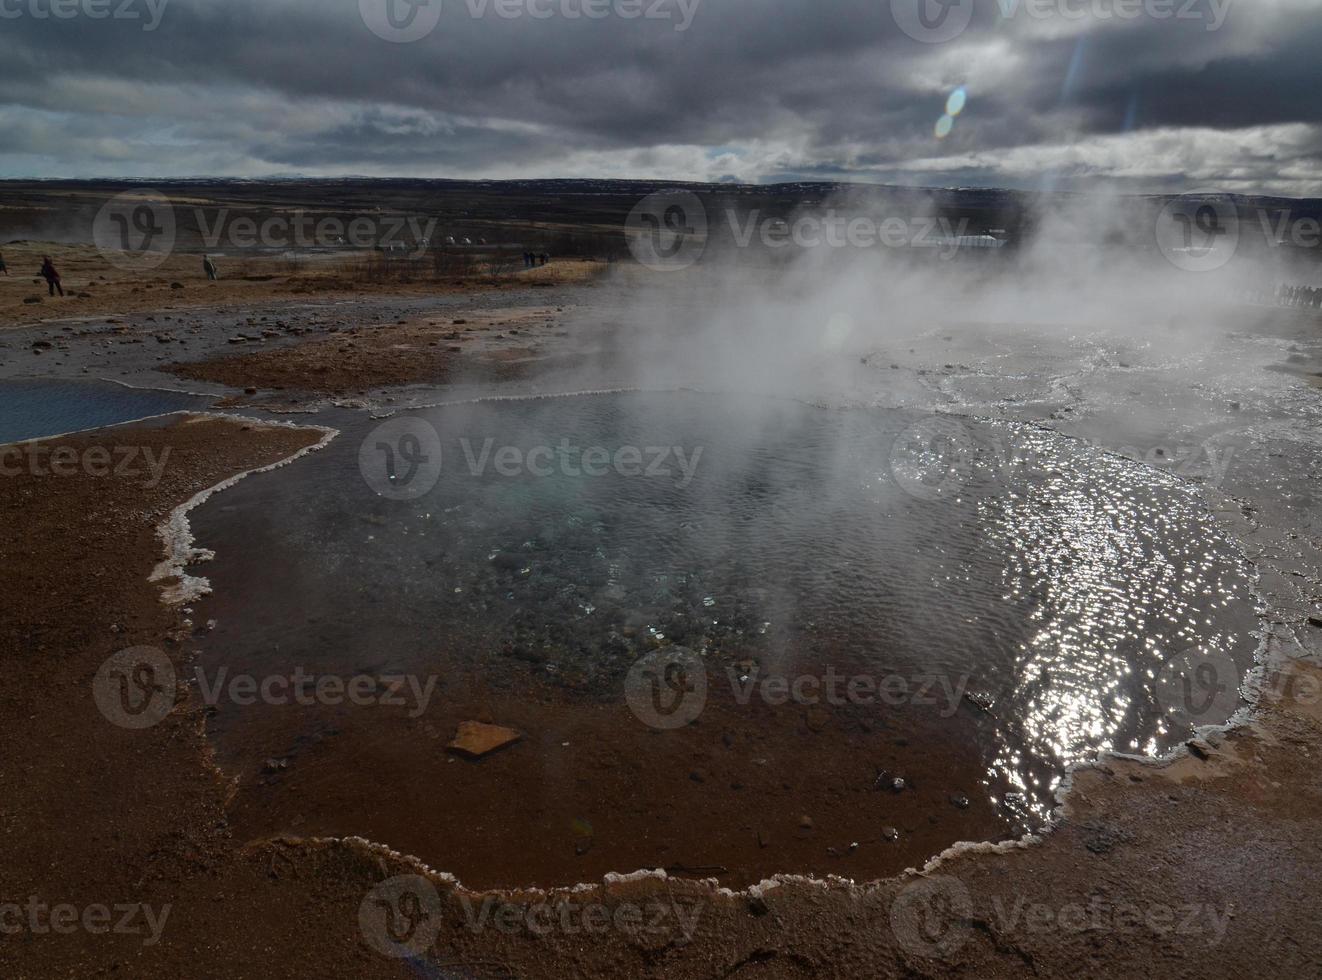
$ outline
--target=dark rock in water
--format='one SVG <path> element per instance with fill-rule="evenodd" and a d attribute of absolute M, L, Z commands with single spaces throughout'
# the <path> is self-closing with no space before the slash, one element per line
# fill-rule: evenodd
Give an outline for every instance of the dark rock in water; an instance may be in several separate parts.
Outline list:
<path fill-rule="evenodd" d="M 879 772 L 874 784 L 874 788 L 880 790 L 887 790 L 894 793 L 900 793 L 910 786 L 904 778 L 895 776 L 887 771 L 884 770 Z"/>
<path fill-rule="evenodd" d="M 765 849 L 770 846 L 772 838 L 769 832 L 764 829 L 759 829 L 756 835 L 759 848 Z"/>
<path fill-rule="evenodd" d="M 1210 757 L 1213 751 L 1213 747 L 1208 743 L 1201 739 L 1193 739 L 1185 744 L 1193 756 L 1203 761 L 1207 761 Z"/>
<path fill-rule="evenodd" d="M 883 841 L 890 842 L 896 842 L 899 838 L 899 832 L 894 826 L 883 826 L 881 829 L 881 837 Z"/>
<path fill-rule="evenodd" d="M 968 797 L 962 794 L 955 794 L 950 797 L 950 802 L 956 807 L 960 809 L 968 809 L 970 805 Z"/>
<path fill-rule="evenodd" d="M 689 775 L 689 779 L 697 783 L 705 783 L 708 777 L 707 771 L 700 768 L 698 768 L 691 771 Z"/>
<path fill-rule="evenodd" d="M 517 555 L 501 552 L 491 559 L 491 563 L 495 568 L 506 571 L 516 571 L 523 567 L 523 558 Z"/>
<path fill-rule="evenodd" d="M 811 831 L 814 827 L 814 823 L 810 816 L 802 815 L 799 821 L 799 829 L 806 831 Z"/>
<path fill-rule="evenodd" d="M 966 691 L 963 698 L 972 706 L 983 712 L 990 712 L 994 705 L 994 698 L 989 693 L 978 691 Z"/>
<path fill-rule="evenodd" d="M 1308 625 L 1318 628 L 1322 628 L 1322 613 L 1317 614 L 1311 614 L 1308 618 Z"/>
<path fill-rule="evenodd" d="M 261 772 L 270 774 L 288 769 L 288 759 L 266 759 Z"/>
<path fill-rule="evenodd" d="M 769 909 L 764 899 L 759 896 L 750 896 L 747 901 L 748 910 L 753 916 L 761 917 L 768 914 Z"/>

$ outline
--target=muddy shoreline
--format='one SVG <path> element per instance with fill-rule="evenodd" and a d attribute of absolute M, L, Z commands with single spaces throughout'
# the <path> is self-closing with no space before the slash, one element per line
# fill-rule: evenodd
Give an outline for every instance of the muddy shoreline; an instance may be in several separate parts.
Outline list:
<path fill-rule="evenodd" d="M 84 447 L 105 439 L 173 447 L 175 462 L 159 487 L 19 477 L 0 483 L 5 520 L 4 609 L 5 716 L 15 720 L 0 821 L 6 829 L 0 900 L 78 903 L 144 902 L 172 908 L 159 942 L 147 947 L 138 936 L 25 932 L 0 944 L 0 964 L 14 977 L 74 976 L 112 964 L 142 976 L 248 976 L 267 971 L 278 952 L 291 976 L 406 976 L 408 960 L 383 954 L 361 915 L 383 881 L 410 874 L 429 878 L 437 896 L 424 904 L 437 931 L 398 949 L 474 976 L 644 975 L 667 976 L 954 976 L 1129 976 L 1160 970 L 1174 976 L 1244 976 L 1270 969 L 1307 974 L 1322 949 L 1311 924 L 1322 902 L 1308 884 L 1322 874 L 1322 782 L 1309 756 L 1322 749 L 1315 660 L 1322 648 L 1302 584 L 1313 574 L 1313 529 L 1226 497 L 1218 505 L 1261 572 L 1268 611 L 1261 702 L 1239 725 L 1161 763 L 1112 758 L 1075 772 L 1053 831 L 1030 843 L 958 848 L 916 875 L 861 885 L 843 865 L 839 877 L 778 879 L 734 893 L 698 876 L 584 876 L 599 884 L 555 891 L 480 894 L 382 844 L 300 831 L 302 837 L 252 840 L 226 780 L 212 766 L 203 709 L 194 696 L 144 733 L 108 726 L 89 693 L 99 665 L 111 652 L 138 644 L 160 646 L 180 668 L 187 657 L 186 607 L 168 609 L 148 577 L 163 557 L 155 529 L 176 507 L 237 474 L 274 464 L 318 442 L 323 433 L 210 419 L 73 436 L 59 442 Z M 959 913 L 930 932 L 905 915 L 934 896 Z M 473 924 L 488 899 L 516 907 L 506 926 Z M 572 908 L 604 909 L 610 925 L 594 928 Z"/>

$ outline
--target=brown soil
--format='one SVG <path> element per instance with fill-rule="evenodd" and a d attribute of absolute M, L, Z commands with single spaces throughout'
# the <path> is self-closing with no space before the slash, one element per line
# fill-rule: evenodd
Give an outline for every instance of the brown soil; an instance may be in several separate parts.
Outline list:
<path fill-rule="evenodd" d="M 1059 828 L 1042 843 L 998 854 L 966 854 L 947 860 L 926 879 L 890 880 L 867 886 L 787 880 L 751 896 L 718 894 L 708 882 L 651 878 L 571 892 L 479 896 L 362 840 L 249 842 L 233 825 L 227 784 L 210 764 L 199 705 L 187 700 L 156 727 L 134 732 L 108 724 L 92 700 L 92 679 L 107 656 L 133 644 L 160 644 L 182 670 L 180 613 L 169 611 L 146 576 L 162 556 L 154 526 L 178 504 L 236 471 L 271 463 L 315 441 L 320 434 L 210 420 L 112 430 L 58 441 L 73 447 L 134 445 L 173 450 L 163 482 L 152 488 L 139 479 L 17 476 L 0 481 L 4 531 L 0 583 L 5 747 L 0 779 L 0 903 L 145 904 L 169 912 L 159 942 L 147 946 L 141 934 L 13 929 L 20 916 L 8 907 L 0 947 L 0 974 L 17 978 L 112 976 L 315 977 L 416 976 L 422 967 L 378 953 L 373 886 L 394 875 L 430 875 L 438 905 L 424 904 L 413 939 L 440 976 L 901 976 L 1058 977 L 1315 975 L 1322 947 L 1313 923 L 1322 911 L 1322 781 L 1314 758 L 1322 750 L 1321 671 L 1298 663 L 1288 676 L 1314 686 L 1275 684 L 1256 723 L 1165 766 L 1115 760 L 1078 774 Z M 504 772 L 481 767 L 518 758 L 519 744 L 483 762 L 448 764 L 489 784 Z M 535 912 L 473 924 L 487 898 Z M 396 800 L 399 826 L 435 818 Z M 584 920 L 576 909 L 593 902 L 618 918 Z M 481 848 L 485 829 L 473 824 L 460 831 Z M 365 760 L 356 781 L 370 785 L 376 760 Z M 461 816 L 470 801 L 456 794 L 452 807 Z"/>
<path fill-rule="evenodd" d="M 554 308 L 487 311 L 443 318 L 433 316 L 386 326 L 358 327 L 290 346 L 176 365 L 172 370 L 181 377 L 222 384 L 236 389 L 287 390 L 337 395 L 396 385 L 502 381 L 521 376 L 537 353 L 536 338 L 553 320 Z"/>
<path fill-rule="evenodd" d="M 602 264 L 569 259 L 510 275 L 474 275 L 404 281 L 374 279 L 364 271 L 365 254 L 337 260 L 296 264 L 272 255 L 217 259 L 221 278 L 216 283 L 206 280 L 200 254 L 175 253 L 155 269 L 137 272 L 118 267 L 93 246 L 19 242 L 0 246 L 10 275 L 0 275 L 0 329 L 29 326 L 59 318 L 99 317 L 147 312 L 234 308 L 273 300 L 313 297 L 330 300 L 359 298 L 376 294 L 395 296 L 440 294 L 560 285 L 586 281 L 600 274 Z M 61 274 L 65 297 L 51 296 L 37 271 L 48 254 Z"/>

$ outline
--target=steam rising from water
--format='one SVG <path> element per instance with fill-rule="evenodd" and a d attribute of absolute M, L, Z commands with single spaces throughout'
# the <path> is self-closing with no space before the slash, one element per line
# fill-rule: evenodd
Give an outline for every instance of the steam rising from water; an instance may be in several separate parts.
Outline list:
<path fill-rule="evenodd" d="M 858 358 L 906 347 L 915 337 L 954 330 L 990 339 L 1040 332 L 1047 341 L 1097 333 L 1135 340 L 1171 355 L 1200 349 L 1207 338 L 1243 327 L 1260 313 L 1246 304 L 1250 294 L 1317 274 L 1300 251 L 1269 246 L 1264 229 L 1277 218 L 1267 212 L 1218 204 L 1222 233 L 1206 240 L 1230 259 L 1211 273 L 1186 271 L 1187 253 L 1170 246 L 1185 225 L 1162 214 L 1160 200 L 1101 194 L 1052 197 L 1003 233 L 1005 249 L 951 249 L 949 234 L 979 234 L 1003 220 L 996 213 L 962 215 L 921 208 L 898 211 L 852 195 L 788 213 L 785 222 L 836 215 L 844 239 L 848 220 L 861 218 L 874 230 L 900 220 L 912 242 L 941 243 L 931 247 L 761 247 L 758 228 L 774 219 L 769 213 L 732 213 L 713 205 L 707 207 L 708 244 L 702 262 L 680 273 L 625 272 L 619 276 L 620 330 L 602 341 L 615 369 L 643 388 L 665 382 L 703 384 L 769 394 L 812 392 L 833 402 L 849 397 L 859 383 Z M 886 399 L 895 393 L 869 379 L 876 398 Z M 751 243 L 739 248 L 736 229 Z M 1204 241 L 1195 227 L 1191 241 Z"/>
<path fill-rule="evenodd" d="M 1192 653 L 1247 668 L 1255 646 L 1249 568 L 1210 516 L 1198 486 L 1052 433 L 1008 421 L 958 420 L 954 448 L 904 459 L 914 429 L 933 415 L 1069 420 L 1097 409 L 1075 398 L 1076 377 L 1122 367 L 1115 352 L 1128 350 L 1172 379 L 1159 411 L 1142 391 L 1114 406 L 1130 429 L 1156 428 L 1201 404 L 1180 364 L 1214 337 L 1260 314 L 1244 302 L 1245 289 L 1270 286 L 1264 267 L 1242 263 L 1203 277 L 1179 269 L 1154 247 L 1140 253 L 1115 244 L 1133 221 L 1102 202 L 1038 216 L 1033 237 L 986 253 L 824 249 L 788 256 L 714 247 L 703 263 L 673 276 L 622 270 L 580 315 L 589 347 L 579 364 L 537 384 L 554 391 L 612 388 L 664 389 L 672 394 L 449 404 L 417 414 L 438 431 L 447 466 L 434 492 L 411 502 L 379 498 L 357 473 L 369 426 L 347 427 L 340 445 L 278 476 L 277 510 L 243 514 L 244 486 L 233 491 L 237 513 L 198 530 L 221 557 L 213 570 L 226 664 L 260 673 L 274 646 L 282 659 L 331 669 L 446 673 L 439 655 L 468 657 L 493 684 L 510 672 L 526 672 L 583 697 L 618 697 L 620 677 L 652 646 L 676 643 L 707 657 L 714 670 L 740 657 L 788 674 L 838 665 L 880 673 L 928 671 L 971 678 L 982 770 L 951 777 L 984 792 L 1021 827 L 1044 817 L 1063 769 L 1104 749 L 1158 751 L 1188 734 L 1168 719 L 1155 684 L 1172 659 Z M 702 449 L 693 481 L 566 475 L 564 460 L 593 445 Z M 527 453 L 551 446 L 552 475 L 473 473 L 467 467 L 486 439 Z M 271 564 L 269 554 L 298 556 L 296 569 Z"/>

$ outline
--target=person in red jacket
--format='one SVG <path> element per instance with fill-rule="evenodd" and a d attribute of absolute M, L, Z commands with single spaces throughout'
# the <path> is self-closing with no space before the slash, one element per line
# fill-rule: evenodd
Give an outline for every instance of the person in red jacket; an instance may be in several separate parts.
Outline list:
<path fill-rule="evenodd" d="M 48 285 L 50 296 L 55 296 L 57 289 L 61 298 L 65 295 L 62 287 L 60 275 L 54 266 L 49 256 L 45 256 L 43 262 L 40 272 L 41 277 L 45 279 Z"/>

